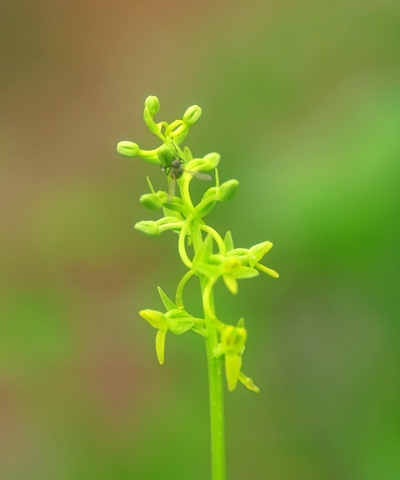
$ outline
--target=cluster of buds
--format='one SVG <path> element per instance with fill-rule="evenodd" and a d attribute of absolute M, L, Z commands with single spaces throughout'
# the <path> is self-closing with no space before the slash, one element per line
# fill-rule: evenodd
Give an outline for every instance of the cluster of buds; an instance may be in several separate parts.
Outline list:
<path fill-rule="evenodd" d="M 151 163 L 163 164 L 162 157 L 169 154 L 165 154 L 165 149 L 171 150 L 169 142 L 173 141 L 175 145 L 179 145 L 186 137 L 189 132 L 190 127 L 194 125 L 200 117 L 202 113 L 201 108 L 196 105 L 189 107 L 184 114 L 181 120 L 177 120 L 169 124 L 166 122 L 155 123 L 153 116 L 158 113 L 160 106 L 159 99 L 155 96 L 148 96 L 145 101 L 145 106 L 143 116 L 144 120 L 150 131 L 159 137 L 163 143 L 160 147 L 154 150 L 144 150 L 140 148 L 138 144 L 130 141 L 122 141 L 118 143 L 117 148 L 118 153 L 130 157 L 139 157 Z"/>

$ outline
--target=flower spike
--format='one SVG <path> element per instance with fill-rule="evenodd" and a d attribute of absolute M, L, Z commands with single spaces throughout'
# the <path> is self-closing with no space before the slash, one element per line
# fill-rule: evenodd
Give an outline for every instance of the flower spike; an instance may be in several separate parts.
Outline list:
<path fill-rule="evenodd" d="M 220 182 L 217 167 L 220 161 L 220 155 L 214 151 L 201 158 L 194 156 L 189 147 L 181 145 L 202 114 L 201 108 L 196 105 L 188 107 L 181 118 L 169 121 L 153 119 L 160 112 L 160 103 L 156 95 L 146 97 L 143 113 L 143 119 L 149 129 L 157 138 L 157 148 L 146 150 L 130 140 L 118 142 L 117 151 L 125 157 L 142 158 L 148 163 L 157 164 L 159 174 L 164 176 L 165 190 L 156 190 L 147 176 L 148 190 L 140 196 L 139 201 L 146 209 L 159 212 L 159 218 L 146 219 L 135 223 L 135 229 L 149 236 L 159 236 L 166 230 L 178 234 L 178 253 L 186 270 L 179 282 L 173 300 L 158 286 L 158 292 L 164 308 L 163 312 L 145 308 L 138 313 L 156 330 L 155 345 L 158 362 L 163 365 L 165 358 L 165 344 L 168 331 L 178 336 L 190 331 L 204 338 L 206 345 L 210 389 L 213 478 L 224 478 L 223 411 L 223 387 L 221 381 L 221 374 L 224 369 L 228 391 L 234 391 L 240 381 L 248 389 L 257 393 L 259 389 L 250 378 L 243 373 L 242 366 L 247 333 L 242 317 L 235 326 L 226 323 L 216 314 L 215 284 L 221 279 L 232 294 L 238 293 L 238 280 L 255 277 L 261 271 L 275 278 L 279 277 L 278 273 L 260 263 L 272 247 L 271 241 L 265 241 L 248 248 L 235 247 L 231 232 L 227 232 L 223 238 L 214 228 L 205 223 L 204 219 L 215 207 L 232 199 L 238 191 L 239 183 L 235 178 Z M 202 299 L 203 317 L 192 315 L 187 307 L 187 299 L 183 297 L 187 283 L 191 278 L 200 282 Z M 215 183 L 207 189 L 197 204 L 191 197 L 190 188 L 192 179 L 211 180 L 211 176 L 203 172 L 215 172 Z"/>

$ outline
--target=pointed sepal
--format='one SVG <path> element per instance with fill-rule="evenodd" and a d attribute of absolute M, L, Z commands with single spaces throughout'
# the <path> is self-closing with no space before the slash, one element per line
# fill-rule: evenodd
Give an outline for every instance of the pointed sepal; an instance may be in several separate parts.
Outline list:
<path fill-rule="evenodd" d="M 226 247 L 227 252 L 234 249 L 234 246 L 231 232 L 229 231 L 227 231 L 224 238 L 224 242 Z"/>
<path fill-rule="evenodd" d="M 161 288 L 162 287 L 157 287 L 161 300 L 163 303 L 167 311 L 173 310 L 178 308 L 169 298 Z"/>

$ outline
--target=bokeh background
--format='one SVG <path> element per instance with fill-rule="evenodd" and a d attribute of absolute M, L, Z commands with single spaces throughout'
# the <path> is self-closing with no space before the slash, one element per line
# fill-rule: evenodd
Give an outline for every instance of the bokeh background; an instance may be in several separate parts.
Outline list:
<path fill-rule="evenodd" d="M 217 290 L 217 311 L 222 319 L 233 324 L 244 315 L 249 335 L 243 368 L 262 390 L 258 396 L 240 386 L 226 397 L 228 479 L 309 480 L 395 480 L 400 478 L 399 232 L 400 184 L 400 2 L 393 0 L 156 1 L 100 0 L 3 0 L 0 4 L 0 145 L 0 480 L 203 480 L 209 478 L 208 398 L 204 346 L 199 336 L 168 337 L 165 365 L 156 364 L 153 329 L 136 313 L 143 308 L 162 309 L 155 286 L 160 285 L 171 297 L 184 268 L 179 264 L 174 233 L 151 239 L 134 230 L 135 221 L 158 217 L 138 204 L 138 197 L 147 191 L 146 174 L 159 190 L 165 188 L 165 176 L 155 165 L 119 156 L 114 149 L 118 140 L 132 140 L 149 149 L 158 145 L 141 120 L 145 96 L 157 95 L 161 102 L 160 120 L 174 121 L 193 103 L 202 106 L 203 116 L 186 141 L 197 157 L 213 151 L 221 153 L 220 179 L 239 178 L 240 190 L 231 203 L 217 205 L 208 222 L 222 233 L 231 229 L 237 246 L 247 247 L 267 239 L 275 243 L 264 262 L 282 275 L 278 281 L 264 275 L 241 283 L 235 298 L 220 285 Z M 194 285 L 188 291 L 195 312 L 199 307 Z M 195 195 L 201 195 L 204 184 L 193 180 Z"/>

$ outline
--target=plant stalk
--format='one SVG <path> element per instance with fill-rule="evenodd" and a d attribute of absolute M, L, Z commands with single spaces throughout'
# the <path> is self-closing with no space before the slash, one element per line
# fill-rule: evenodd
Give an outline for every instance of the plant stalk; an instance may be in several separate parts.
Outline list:
<path fill-rule="evenodd" d="M 224 407 L 222 373 L 222 358 L 218 359 L 214 357 L 214 349 L 218 343 L 218 336 L 216 327 L 214 326 L 210 317 L 204 311 L 208 335 L 206 339 L 206 348 L 208 369 L 210 412 L 211 448 L 211 460 L 212 480 L 225 480 L 226 476 L 225 457 Z M 192 236 L 194 250 L 197 252 L 203 242 L 199 223 L 194 219 L 191 223 L 190 228 Z M 204 293 L 207 283 L 207 279 L 203 277 L 200 280 L 202 295 L 204 299 Z M 214 310 L 213 292 L 211 292 L 211 305 Z"/>

